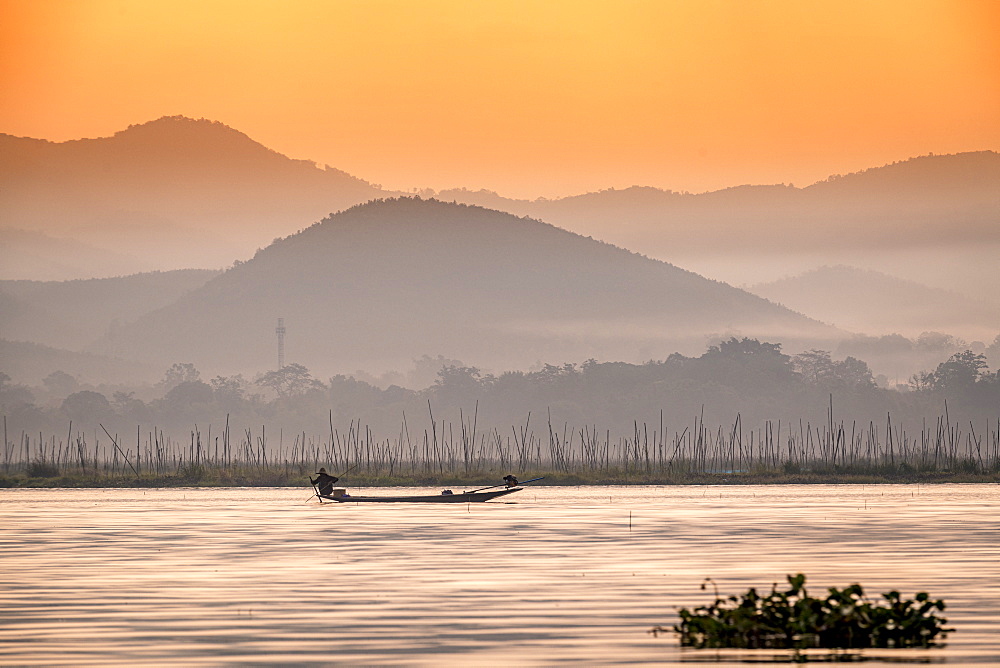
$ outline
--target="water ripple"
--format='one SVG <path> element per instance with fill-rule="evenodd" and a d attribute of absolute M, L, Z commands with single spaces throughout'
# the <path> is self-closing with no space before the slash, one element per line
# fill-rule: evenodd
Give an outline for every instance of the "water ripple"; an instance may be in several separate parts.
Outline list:
<path fill-rule="evenodd" d="M 878 663 L 989 664 L 1000 658 L 1000 489 L 995 485 L 828 486 L 737 486 L 534 488 L 510 502 L 467 505 L 307 504 L 302 490 L 1 490 L 0 499 L 0 663 L 23 665 L 278 665 L 285 664 L 446 665 L 671 664 L 787 661 L 785 653 L 683 651 L 672 636 L 651 637 L 649 627 L 675 623 L 677 607 L 704 604 L 711 597 L 698 586 L 711 576 L 724 595 L 783 581 L 786 573 L 807 572 L 812 592 L 860 581 L 871 596 L 895 588 L 909 597 L 922 589 L 947 601 L 949 624 L 957 629 L 943 649 L 853 653 L 853 658 Z"/>

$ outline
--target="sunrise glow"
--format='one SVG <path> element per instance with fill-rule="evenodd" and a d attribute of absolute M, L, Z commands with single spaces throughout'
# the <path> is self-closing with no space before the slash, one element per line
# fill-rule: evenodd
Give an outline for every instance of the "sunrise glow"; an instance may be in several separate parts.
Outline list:
<path fill-rule="evenodd" d="M 218 120 L 287 155 L 329 164 L 390 188 L 480 186 L 520 197 L 550 196 L 636 184 L 699 191 L 744 183 L 812 182 L 830 175 L 924 154 L 996 148 L 1000 143 L 1000 3 L 972 1 L 800 2 L 408 2 L 392 0 L 369 2 L 87 1 L 5 2 L 0 23 L 0 132 L 59 141 L 103 135 L 171 113 Z"/>

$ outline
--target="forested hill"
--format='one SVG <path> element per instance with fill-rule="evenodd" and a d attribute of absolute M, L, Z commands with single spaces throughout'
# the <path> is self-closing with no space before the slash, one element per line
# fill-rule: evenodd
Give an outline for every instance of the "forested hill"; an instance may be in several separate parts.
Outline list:
<path fill-rule="evenodd" d="M 635 361 L 665 357 L 676 351 L 700 352 L 711 338 L 736 333 L 795 343 L 828 345 L 840 332 L 746 292 L 675 267 L 536 221 L 482 208 L 414 198 L 375 201 L 335 214 L 295 235 L 282 239 L 172 304 L 121 330 L 106 346 L 127 357 L 192 362 L 202 370 L 250 373 L 275 366 L 275 322 L 281 316 L 286 323 L 286 360 L 304 364 L 320 377 L 335 372 L 405 368 L 422 355 L 444 355 L 489 368 L 522 368 L 542 360 L 613 359 Z"/>

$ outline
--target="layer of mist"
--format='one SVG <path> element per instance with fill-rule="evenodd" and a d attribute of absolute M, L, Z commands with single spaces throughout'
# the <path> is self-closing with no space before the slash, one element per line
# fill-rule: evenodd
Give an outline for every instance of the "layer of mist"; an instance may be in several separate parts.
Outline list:
<path fill-rule="evenodd" d="M 871 270 L 863 270 L 842 265 L 833 267 L 827 266 L 775 281 L 753 285 L 748 288 L 753 293 L 853 332 L 874 335 L 898 334 L 911 338 L 940 327 L 946 322 L 950 331 L 958 331 L 982 341 L 989 341 L 997 334 L 1000 323 L 1000 303 L 993 294 L 983 294 L 974 299 L 952 290 L 934 288 Z"/>

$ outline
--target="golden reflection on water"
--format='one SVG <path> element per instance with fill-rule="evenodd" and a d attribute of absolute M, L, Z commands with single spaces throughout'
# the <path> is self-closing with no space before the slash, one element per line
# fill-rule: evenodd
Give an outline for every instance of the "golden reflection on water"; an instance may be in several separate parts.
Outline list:
<path fill-rule="evenodd" d="M 676 622 L 676 608 L 707 603 L 713 594 L 698 587 L 711 576 L 724 596 L 783 581 L 786 573 L 805 572 L 812 594 L 859 581 L 871 597 L 895 588 L 908 597 L 924 590 L 948 603 L 949 626 L 957 629 L 943 649 L 854 653 L 872 662 L 983 664 L 1000 660 L 1000 485 L 537 487 L 487 504 L 316 504 L 306 489 L 0 490 L 0 665 L 206 665 L 237 664 L 450 665 L 657 664 L 789 660 L 789 655 L 774 651 L 725 653 L 681 649 L 672 633 L 653 638 L 648 629 Z"/>

